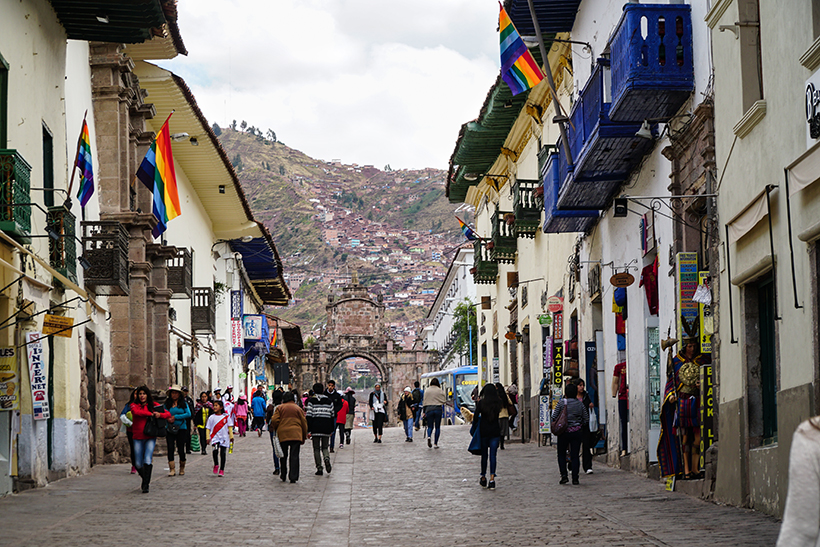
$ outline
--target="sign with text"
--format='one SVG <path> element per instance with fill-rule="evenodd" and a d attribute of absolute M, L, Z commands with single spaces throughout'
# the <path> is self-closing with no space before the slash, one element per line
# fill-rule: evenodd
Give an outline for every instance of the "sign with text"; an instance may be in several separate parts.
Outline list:
<path fill-rule="evenodd" d="M 553 336 L 555 340 L 563 340 L 563 320 L 562 313 L 554 313 L 553 322 Z"/>
<path fill-rule="evenodd" d="M 493 366 L 492 370 L 493 378 L 493 383 L 497 383 L 500 382 L 499 359 L 498 357 L 494 357 L 493 360 Z"/>
<path fill-rule="evenodd" d="M 610 284 L 615 287 L 624 288 L 631 286 L 634 282 L 636 278 L 627 272 L 620 272 L 622 273 L 617 273 L 611 276 L 610 280 Z"/>
<path fill-rule="evenodd" d="M 714 322 L 711 305 L 699 304 L 700 344 L 702 354 L 712 354 L 711 336 L 714 331 Z M 699 283 L 704 284 L 709 276 L 709 272 L 699 272 Z"/>
<path fill-rule="evenodd" d="M 12 346 L 0 347 L 0 411 L 18 410 L 20 397 L 20 379 L 18 376 L 18 372 L 16 356 L 16 349 Z"/>
<path fill-rule="evenodd" d="M 714 415 L 716 403 L 715 399 L 714 380 L 714 368 L 712 364 L 701 365 L 701 371 L 702 401 L 700 409 L 701 413 L 701 430 L 700 453 L 700 467 L 704 468 L 704 459 L 706 450 L 714 443 L 715 435 L 715 424 Z"/>
<path fill-rule="evenodd" d="M 545 340 L 543 346 L 543 376 L 546 377 L 550 368 L 552 367 L 552 352 L 553 342 L 552 337 L 547 336 Z"/>
<path fill-rule="evenodd" d="M 244 340 L 260 340 L 262 337 L 262 325 L 264 318 L 260 315 L 246 315 L 244 318 Z"/>
<path fill-rule="evenodd" d="M 563 372 L 564 352 L 564 348 L 562 342 L 555 342 L 553 345 L 553 357 L 552 361 L 553 365 L 552 367 L 553 373 L 553 384 L 559 386 L 563 385 L 564 376 Z"/>
<path fill-rule="evenodd" d="M 42 331 L 43 335 L 53 335 L 62 337 L 71 338 L 74 322 L 74 318 L 70 317 L 46 314 L 44 317 Z"/>
<path fill-rule="evenodd" d="M 563 298 L 556 296 L 552 296 L 548 298 L 547 303 L 548 310 L 554 313 L 563 311 Z"/>
<path fill-rule="evenodd" d="M 231 319 L 236 319 L 241 320 L 243 315 L 243 295 L 241 290 L 231 290 Z"/>
<path fill-rule="evenodd" d="M 231 342 L 233 350 L 232 352 L 240 354 L 244 353 L 243 331 L 242 326 L 242 321 L 239 319 L 231 319 Z"/>
<path fill-rule="evenodd" d="M 697 326 L 699 311 L 699 304 L 693 301 L 692 297 L 698 286 L 698 257 L 697 253 L 688 253 L 683 252 L 677 253 L 676 268 L 677 295 L 678 313 L 678 337 L 680 338 L 686 335 L 686 331 L 683 327 L 683 318 L 690 325 Z"/>
<path fill-rule="evenodd" d="M 550 434 L 550 397 L 547 395 L 539 396 L 539 434 Z"/>
<path fill-rule="evenodd" d="M 33 419 L 38 420 L 46 419 L 50 417 L 50 412 L 48 396 L 48 387 L 47 374 L 43 358 L 43 346 L 41 340 L 41 333 L 37 332 L 33 332 L 26 335 L 28 361 L 29 365 L 33 412 Z"/>

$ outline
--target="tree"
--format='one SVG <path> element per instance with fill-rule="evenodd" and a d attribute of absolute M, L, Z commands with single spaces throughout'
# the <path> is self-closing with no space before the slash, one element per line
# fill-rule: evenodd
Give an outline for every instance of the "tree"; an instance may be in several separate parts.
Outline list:
<path fill-rule="evenodd" d="M 453 350 L 450 357 L 457 355 L 465 355 L 467 363 L 477 364 L 477 346 L 478 334 L 476 313 L 474 305 L 470 300 L 465 298 L 462 302 L 459 302 L 456 306 L 453 314 L 454 318 L 453 331 L 456 335 L 456 339 L 453 345 Z"/>
<path fill-rule="evenodd" d="M 272 142 L 276 142 L 276 136 L 275 132 L 271 129 L 268 129 L 267 132 L 267 138 Z"/>
<path fill-rule="evenodd" d="M 242 161 L 241 157 L 239 153 L 237 153 L 231 161 L 232 164 L 237 172 L 241 171 L 242 169 Z"/>
<path fill-rule="evenodd" d="M 213 123 L 212 128 L 214 133 L 218 138 L 222 133 L 222 131 L 220 127 L 217 123 Z"/>
<path fill-rule="evenodd" d="M 281 176 L 283 176 L 287 173 L 286 172 L 284 165 L 280 165 L 279 168 L 279 172 Z"/>
<path fill-rule="evenodd" d="M 236 131 L 237 127 L 237 121 L 234 119 L 231 124 L 230 127 L 232 130 Z"/>
<path fill-rule="evenodd" d="M 248 124 L 247 123 L 245 120 L 242 120 L 240 124 L 240 128 L 244 131 L 247 127 Z"/>

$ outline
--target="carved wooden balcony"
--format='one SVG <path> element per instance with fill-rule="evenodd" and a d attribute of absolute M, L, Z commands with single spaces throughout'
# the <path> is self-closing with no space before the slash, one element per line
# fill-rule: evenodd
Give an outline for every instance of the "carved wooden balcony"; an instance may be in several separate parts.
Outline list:
<path fill-rule="evenodd" d="M 0 229 L 21 243 L 30 243 L 31 223 L 30 174 L 32 168 L 16 150 L 8 149 L 0 149 Z"/>
<path fill-rule="evenodd" d="M 183 248 L 179 248 L 177 256 L 167 260 L 167 284 L 169 289 L 173 290 L 173 298 L 191 298 L 192 294 L 192 255 L 189 249 Z"/>
<path fill-rule="evenodd" d="M 494 262 L 490 257 L 490 252 L 487 248 L 487 241 L 477 239 L 474 243 L 474 266 L 470 270 L 473 276 L 474 283 L 479 284 L 495 284 L 498 273 L 498 263 Z"/>
<path fill-rule="evenodd" d="M 81 223 L 83 230 L 83 256 L 90 266 L 84 273 L 85 285 L 100 295 L 116 295 L 125 296 L 129 294 L 129 234 L 123 225 L 116 221 L 85 221 Z"/>
<path fill-rule="evenodd" d="M 213 287 L 196 287 L 192 289 L 191 314 L 191 327 L 194 333 L 206 333 L 215 334 L 216 312 L 215 294 Z"/>
<path fill-rule="evenodd" d="M 514 263 L 517 250 L 517 239 L 514 232 L 514 215 L 510 212 L 502 212 L 496 209 L 493 221 L 492 238 L 488 245 L 490 252 L 490 259 L 498 263 Z"/>
<path fill-rule="evenodd" d="M 73 282 L 77 282 L 76 228 L 76 219 L 70 211 L 62 205 L 48 208 L 46 220 L 47 226 L 60 237 L 56 240 L 48 237 L 50 265 Z"/>
<path fill-rule="evenodd" d="M 537 180 L 517 180 L 513 188 L 513 209 L 515 218 L 513 227 L 516 238 L 534 238 L 540 224 L 541 212 L 543 205 L 543 190 L 541 182 Z"/>

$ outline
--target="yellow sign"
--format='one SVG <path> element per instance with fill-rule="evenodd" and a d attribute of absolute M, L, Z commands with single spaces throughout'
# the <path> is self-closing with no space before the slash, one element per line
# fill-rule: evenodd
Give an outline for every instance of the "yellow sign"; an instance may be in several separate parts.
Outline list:
<path fill-rule="evenodd" d="M 42 332 L 44 336 L 49 335 L 54 335 L 69 338 L 72 336 L 72 330 L 74 322 L 73 318 L 69 317 L 46 314 L 44 318 Z"/>
<path fill-rule="evenodd" d="M 0 347 L 0 411 L 13 410 L 19 409 L 20 391 L 20 383 L 17 369 L 16 352 L 14 347 Z"/>

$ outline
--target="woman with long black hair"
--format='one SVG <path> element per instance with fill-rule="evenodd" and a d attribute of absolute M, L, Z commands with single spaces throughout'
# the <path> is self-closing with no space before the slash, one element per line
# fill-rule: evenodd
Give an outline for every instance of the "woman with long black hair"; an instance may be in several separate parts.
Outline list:
<path fill-rule="evenodd" d="M 150 418 L 167 420 L 172 423 L 175 417 L 160 405 L 155 403 L 148 387 L 144 385 L 136 389 L 136 398 L 130 409 L 133 416 L 132 432 L 134 441 L 135 463 L 138 472 L 142 478 L 142 493 L 148 493 L 153 467 L 152 462 L 153 454 L 156 443 L 156 437 L 145 431 L 146 424 Z"/>
<path fill-rule="evenodd" d="M 207 434 L 206 425 L 208 418 L 213 412 L 213 407 L 207 391 L 201 392 L 199 400 L 196 402 L 194 410 L 194 422 L 200 440 L 201 454 L 206 456 Z"/>
<path fill-rule="evenodd" d="M 168 392 L 168 397 L 165 403 L 165 408 L 174 418 L 173 424 L 169 422 L 166 433 L 166 438 L 169 467 L 169 471 L 168 476 L 175 476 L 175 451 L 179 452 L 180 470 L 179 475 L 183 476 L 185 472 L 186 454 L 189 432 L 187 428 L 187 421 L 191 416 L 191 411 L 184 397 L 180 386 L 175 384 L 169 387 Z"/>
<path fill-rule="evenodd" d="M 479 428 L 481 439 L 481 472 L 479 484 L 490 489 L 495 489 L 495 475 L 497 463 L 497 453 L 501 438 L 501 431 L 499 417 L 502 407 L 502 401 L 499 397 L 496 385 L 488 383 L 482 388 L 479 399 L 476 403 L 476 408 L 473 417 L 473 421 L 479 420 Z M 490 478 L 488 483 L 486 476 L 488 460 L 489 460 Z"/>

